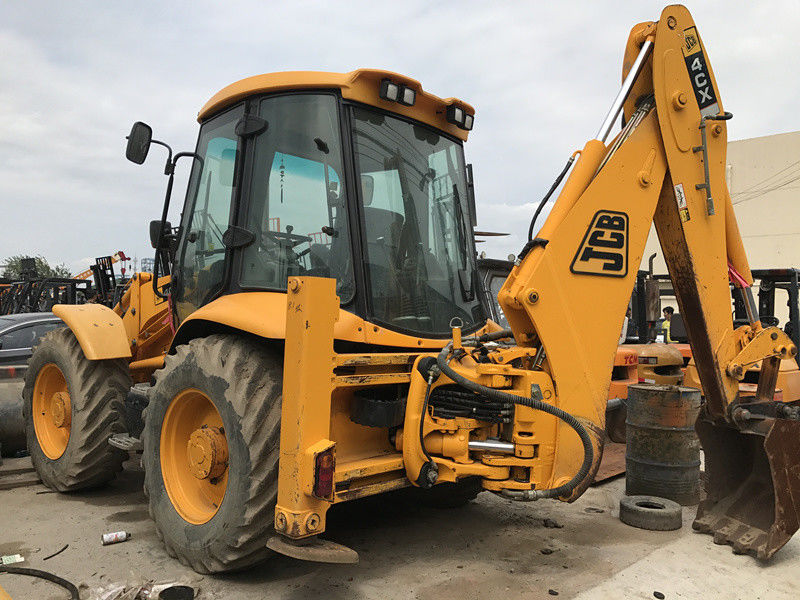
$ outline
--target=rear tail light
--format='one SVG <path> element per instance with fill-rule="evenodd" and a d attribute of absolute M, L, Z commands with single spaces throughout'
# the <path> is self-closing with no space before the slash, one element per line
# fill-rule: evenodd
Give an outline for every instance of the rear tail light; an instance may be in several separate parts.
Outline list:
<path fill-rule="evenodd" d="M 314 496 L 324 499 L 333 500 L 334 483 L 335 463 L 334 448 L 332 447 L 315 456 L 314 486 L 313 490 Z"/>

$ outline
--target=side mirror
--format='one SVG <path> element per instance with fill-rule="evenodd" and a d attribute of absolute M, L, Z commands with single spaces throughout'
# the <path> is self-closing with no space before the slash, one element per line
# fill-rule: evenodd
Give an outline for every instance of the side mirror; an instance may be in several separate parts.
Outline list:
<path fill-rule="evenodd" d="M 146 159 L 152 139 L 152 128 L 148 125 L 142 122 L 135 122 L 127 139 L 126 158 L 136 164 L 142 164 Z"/>
<path fill-rule="evenodd" d="M 157 249 L 160 229 L 162 229 L 162 220 L 154 220 L 150 222 L 149 231 L 151 244 L 152 248 Z M 169 221 L 163 222 L 163 233 L 161 237 L 162 247 L 168 247 L 168 241 L 167 237 L 171 232 L 171 225 Z"/>

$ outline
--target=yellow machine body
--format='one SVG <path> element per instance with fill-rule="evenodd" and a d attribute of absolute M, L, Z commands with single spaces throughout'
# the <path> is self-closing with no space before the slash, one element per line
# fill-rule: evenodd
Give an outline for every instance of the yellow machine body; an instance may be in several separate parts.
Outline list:
<path fill-rule="evenodd" d="M 253 292 L 225 294 L 193 312 L 172 332 L 172 315 L 165 302 L 148 292 L 152 282 L 138 274 L 100 340 L 92 330 L 104 314 L 61 311 L 89 357 L 130 356 L 133 379 L 144 382 L 174 346 L 214 333 L 245 333 L 283 349 L 283 374 L 279 468 L 275 530 L 289 541 L 317 536 L 325 531 L 326 511 L 335 503 L 413 485 L 423 487 L 479 476 L 484 489 L 519 499 L 535 499 L 557 489 L 559 500 L 575 501 L 592 481 L 602 455 L 605 432 L 605 413 L 620 331 L 651 224 L 655 224 L 689 335 L 706 400 L 705 423 L 738 433 L 743 413 L 736 413 L 740 367 L 759 361 L 772 364 L 797 352 L 787 335 L 776 328 L 763 328 L 759 322 L 734 330 L 730 311 L 729 266 L 747 283 L 751 279 L 725 181 L 726 121 L 703 119 L 725 114 L 709 64 L 689 11 L 680 6 L 669 6 L 658 22 L 636 25 L 628 41 L 623 77 L 646 48 L 651 48 L 623 106 L 627 127 L 612 141 L 592 139 L 585 146 L 544 225 L 508 277 L 498 297 L 511 329 L 499 343 L 482 344 L 500 329 L 491 322 L 468 335 L 453 321 L 451 339 L 414 337 L 370 323 L 339 306 L 334 279 L 290 276 L 287 293 Z M 247 78 L 221 91 L 199 112 L 202 119 L 252 94 L 293 89 L 339 89 L 342 96 L 413 119 L 465 141 L 468 133 L 446 121 L 445 112 L 454 102 L 472 112 L 467 104 L 429 94 L 415 80 L 384 71 L 361 70 L 346 74 L 286 73 Z M 351 419 L 355 393 L 389 387 L 402 388 L 406 407 L 401 425 L 391 427 L 363 426 Z M 466 381 L 488 394 L 498 392 L 497 406 L 515 397 L 501 421 L 447 415 L 435 402 Z M 381 100 L 377 88 L 385 77 L 401 82 L 417 92 L 414 107 Z M 325 497 L 315 496 L 319 459 L 335 463 L 333 487 Z M 770 556 L 786 539 L 763 531 L 765 538 L 743 549 Z M 700 152 L 702 123 L 707 126 L 708 178 Z M 757 399 L 773 399 L 764 368 Z M 432 366 L 443 347 L 450 374 Z M 579 482 L 572 483 L 590 455 L 592 461 Z M 714 95 L 714 105 L 706 104 L 698 90 Z M 716 532 L 722 526 L 717 518 L 705 528 Z M 588 452 L 579 430 L 590 440 Z"/>

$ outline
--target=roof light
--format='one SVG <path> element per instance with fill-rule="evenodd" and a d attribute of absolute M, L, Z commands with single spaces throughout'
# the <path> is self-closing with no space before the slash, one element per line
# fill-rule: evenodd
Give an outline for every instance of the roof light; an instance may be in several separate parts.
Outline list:
<path fill-rule="evenodd" d="M 379 94 L 381 98 L 390 101 L 397 102 L 406 106 L 414 106 L 416 98 L 416 92 L 411 88 L 401 84 L 395 83 L 388 79 L 381 80 L 381 82 Z"/>
<path fill-rule="evenodd" d="M 399 102 L 404 105 L 409 106 L 413 106 L 415 102 L 416 96 L 416 91 L 406 86 L 402 86 Z"/>
<path fill-rule="evenodd" d="M 452 104 L 447 107 L 446 116 L 446 120 L 462 129 L 464 129 L 468 131 L 472 129 L 474 122 L 474 116 L 468 113 L 460 106 L 456 104 Z"/>
<path fill-rule="evenodd" d="M 455 104 L 448 106 L 446 116 L 447 121 L 456 125 L 462 127 L 464 123 L 464 110 Z"/>
<path fill-rule="evenodd" d="M 397 102 L 399 99 L 401 90 L 399 85 L 385 78 L 381 83 L 379 93 L 380 97 L 386 100 Z"/>
<path fill-rule="evenodd" d="M 466 114 L 464 122 L 464 129 L 470 131 L 468 130 L 472 130 L 474 121 L 474 116 L 469 114 Z"/>

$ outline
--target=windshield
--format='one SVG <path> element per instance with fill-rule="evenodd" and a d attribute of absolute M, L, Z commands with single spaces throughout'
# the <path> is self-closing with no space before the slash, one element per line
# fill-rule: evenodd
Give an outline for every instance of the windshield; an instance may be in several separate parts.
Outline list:
<path fill-rule="evenodd" d="M 226 249 L 223 243 L 223 234 L 228 229 L 232 203 L 235 191 L 234 166 L 240 150 L 235 130 L 236 123 L 243 113 L 242 107 L 238 106 L 223 113 L 204 123 L 201 129 L 196 152 L 203 159 L 194 161 L 187 191 L 186 208 L 183 215 L 182 229 L 184 233 L 178 259 L 173 295 L 179 320 L 183 319 L 210 299 L 222 289 L 225 267 Z"/>
<path fill-rule="evenodd" d="M 464 327 L 483 322 L 485 318 L 476 288 L 474 256 L 468 209 L 464 159 L 461 145 L 425 127 L 361 107 L 353 107 L 353 115 L 356 162 L 362 195 L 362 211 L 365 225 L 366 263 L 373 316 L 384 323 L 420 333 L 447 333 L 454 317 L 461 318 Z"/>

